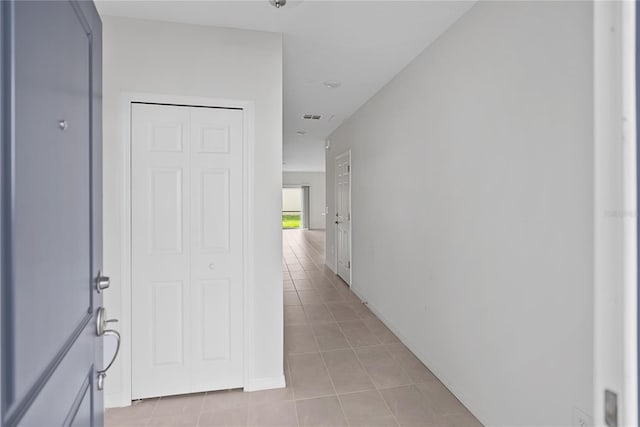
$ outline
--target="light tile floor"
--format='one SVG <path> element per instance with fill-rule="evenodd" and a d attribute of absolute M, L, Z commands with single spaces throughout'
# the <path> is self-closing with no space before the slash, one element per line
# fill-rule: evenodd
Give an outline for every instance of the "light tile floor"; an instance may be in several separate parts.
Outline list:
<path fill-rule="evenodd" d="M 319 231 L 288 230 L 284 232 L 283 261 L 284 284 L 285 374 L 288 386 L 284 389 L 245 393 L 241 389 L 144 400 L 126 408 L 106 410 L 106 426 L 364 426 L 406 426 L 473 427 L 482 426 L 478 421 L 356 296 L 346 285 L 324 266 L 324 233 Z"/>

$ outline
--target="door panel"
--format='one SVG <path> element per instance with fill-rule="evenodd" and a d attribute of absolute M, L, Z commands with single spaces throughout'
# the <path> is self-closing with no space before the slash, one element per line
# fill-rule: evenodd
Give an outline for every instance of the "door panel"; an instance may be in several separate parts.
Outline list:
<path fill-rule="evenodd" d="M 154 365 L 182 365 L 184 361 L 184 329 L 183 320 L 184 316 L 183 305 L 183 290 L 184 286 L 182 281 L 175 281 L 171 282 L 155 282 L 151 284 L 152 293 L 151 302 L 152 300 L 153 338 L 153 361 Z"/>
<path fill-rule="evenodd" d="M 207 281 L 200 281 L 200 286 L 202 326 L 202 337 L 201 353 L 197 355 L 199 359 L 205 361 L 212 361 L 219 360 L 228 361 L 231 355 L 230 348 L 231 350 L 230 334 L 231 326 L 229 321 L 231 316 L 230 309 L 230 280 L 209 280 Z"/>
<path fill-rule="evenodd" d="M 191 305 L 193 312 L 193 371 L 192 383 L 195 390 L 210 390 L 243 387 L 243 289 L 244 285 L 243 268 L 243 156 L 243 114 L 241 110 L 209 108 L 191 108 L 191 151 L 190 155 L 191 181 L 191 222 L 190 265 L 192 285 L 198 290 L 191 293 Z"/>
<path fill-rule="evenodd" d="M 3 115 L 2 166 L 2 329 L 2 425 L 67 425 L 79 419 L 86 425 L 102 425 L 101 392 L 95 387 L 96 370 L 102 367 L 101 339 L 96 336 L 95 310 L 102 297 L 95 291 L 94 280 L 101 266 L 101 182 L 99 177 L 101 158 L 101 57 L 101 24 L 93 4 L 64 1 L 2 2 L 1 9 L 4 40 L 11 38 L 14 45 L 12 62 L 3 62 L 3 75 L 14 74 L 13 92 L 3 92 L 2 109 L 13 112 L 13 121 L 6 121 L 7 115 Z M 2 59 L 11 58 L 4 49 Z M 11 44 L 5 41 L 3 49 Z"/>
<path fill-rule="evenodd" d="M 243 114 L 241 110 L 141 104 L 133 103 L 132 108 L 132 314 L 133 318 L 132 363 L 132 396 L 139 398 L 239 387 L 243 385 L 242 321 L 243 317 Z"/>
<path fill-rule="evenodd" d="M 150 204 L 149 215 L 151 254 L 172 253 L 177 254 L 182 253 L 183 242 L 182 229 L 183 218 L 182 208 L 183 190 L 182 169 L 163 168 L 149 169 Z"/>
<path fill-rule="evenodd" d="M 38 337 L 42 325 L 34 321 L 16 323 L 15 347 L 16 395 L 24 394 L 45 370 L 47 365 L 87 316 L 91 308 L 90 222 L 89 103 L 89 40 L 70 3 L 41 3 L 17 2 L 16 7 L 16 84 L 20 94 L 16 100 L 16 133 L 15 210 L 20 213 L 15 219 L 15 281 L 21 285 L 15 289 L 15 313 L 37 313 L 44 319 L 56 319 L 56 327 L 40 338 L 35 352 L 33 337 Z M 50 302 L 60 295 L 65 295 L 66 309 L 62 311 Z M 68 128 L 63 131 L 57 128 L 60 119 L 67 120 Z M 35 36 L 28 27 L 38 22 L 40 29 Z M 68 46 L 59 55 L 55 46 Z M 49 65 L 42 68 L 43 59 Z"/>
<path fill-rule="evenodd" d="M 350 154 L 346 153 L 336 158 L 336 166 L 335 170 L 336 176 L 335 180 L 336 190 L 336 228 L 337 266 L 337 273 L 347 284 L 351 285 L 351 275 L 350 271 L 351 267 L 351 223 L 350 200 Z"/>

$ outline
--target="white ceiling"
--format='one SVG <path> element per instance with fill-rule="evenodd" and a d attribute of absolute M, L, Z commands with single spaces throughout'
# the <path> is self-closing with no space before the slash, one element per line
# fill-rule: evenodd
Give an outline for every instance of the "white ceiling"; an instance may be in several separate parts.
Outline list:
<path fill-rule="evenodd" d="M 287 171 L 324 171 L 324 139 L 471 7 L 476 1 L 397 1 L 289 0 L 287 5 L 279 9 L 272 7 L 267 0 L 199 1 L 177 1 L 151 0 L 135 1 L 103 0 L 97 2 L 99 13 L 106 15 L 284 33 L 284 151 L 283 168 Z M 319 114 L 323 117 L 318 121 L 302 120 L 302 114 Z M 332 90 L 322 84 L 326 81 L 338 81 L 342 85 Z M 307 135 L 299 136 L 295 131 L 306 131 Z"/>

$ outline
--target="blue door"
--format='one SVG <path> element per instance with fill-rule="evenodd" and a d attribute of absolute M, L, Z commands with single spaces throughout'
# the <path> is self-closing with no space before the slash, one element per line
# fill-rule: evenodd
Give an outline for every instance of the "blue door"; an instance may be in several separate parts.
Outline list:
<path fill-rule="evenodd" d="M 1 426 L 101 426 L 103 417 L 102 395 L 98 382 L 99 370 L 103 368 L 101 338 L 97 333 L 97 316 L 102 300 L 97 284 L 106 282 L 100 279 L 101 261 L 101 23 L 92 2 L 56 1 L 3 1 L 0 6 L 2 61 L 2 105 L 1 187 L 2 193 L 0 328 Z"/>

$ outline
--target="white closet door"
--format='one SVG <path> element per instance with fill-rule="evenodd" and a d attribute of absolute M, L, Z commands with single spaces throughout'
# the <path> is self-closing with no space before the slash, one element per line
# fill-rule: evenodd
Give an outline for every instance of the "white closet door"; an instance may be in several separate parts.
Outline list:
<path fill-rule="evenodd" d="M 238 387 L 243 386 L 243 159 L 242 110 L 142 104 L 132 104 L 131 163 L 132 309 L 132 398 L 142 398 Z"/>
<path fill-rule="evenodd" d="M 351 285 L 351 241 L 350 184 L 350 153 L 346 153 L 336 157 L 335 175 L 336 203 L 336 234 L 337 240 L 336 244 L 337 252 L 337 273 L 347 284 Z"/>

